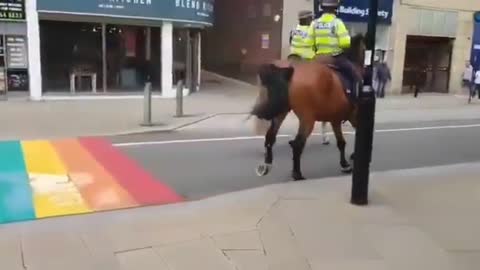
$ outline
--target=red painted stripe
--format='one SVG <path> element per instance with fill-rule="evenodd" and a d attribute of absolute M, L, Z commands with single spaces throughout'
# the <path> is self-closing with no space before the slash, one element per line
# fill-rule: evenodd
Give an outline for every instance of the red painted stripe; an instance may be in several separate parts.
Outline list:
<path fill-rule="evenodd" d="M 120 185 L 124 187 L 137 202 L 142 205 L 149 205 L 173 203 L 183 201 L 183 198 L 176 193 L 169 187 L 156 179 L 149 173 L 140 167 L 135 161 L 128 157 L 105 140 L 98 138 L 80 138 L 79 141 L 92 155 L 117 181 Z"/>

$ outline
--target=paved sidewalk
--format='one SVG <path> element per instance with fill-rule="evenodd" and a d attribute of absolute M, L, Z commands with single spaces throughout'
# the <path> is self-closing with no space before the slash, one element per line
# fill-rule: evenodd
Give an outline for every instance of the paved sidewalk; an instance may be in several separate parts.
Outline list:
<path fill-rule="evenodd" d="M 350 177 L 292 182 L 219 196 L 200 201 L 157 207 L 144 208 L 46 220 L 0 227 L 0 257 L 3 269 L 16 270 L 24 269 L 45 270 L 67 269 L 176 270 L 206 269 L 213 270 L 313 270 L 320 269 L 417 270 L 435 269 L 476 270 L 480 264 L 480 217 L 477 212 L 480 201 L 479 163 L 376 173 L 371 176 L 371 204 L 367 207 L 356 207 L 349 204 Z"/>
<path fill-rule="evenodd" d="M 253 104 L 257 93 L 256 88 L 248 84 L 225 78 L 205 71 L 204 76 L 203 90 L 184 98 L 184 111 L 187 117 L 175 118 L 175 100 L 155 98 L 152 103 L 152 119 L 154 123 L 154 127 L 144 127 L 140 125 L 143 119 L 143 101 L 140 95 L 135 98 L 99 99 L 52 100 L 40 102 L 29 102 L 24 99 L 14 98 L 8 101 L 0 101 L 0 140 L 15 139 L 30 139 L 81 136 L 106 135 L 139 133 L 151 131 L 167 131 L 204 120 L 220 114 L 244 114 L 248 112 Z M 467 105 L 467 101 L 457 96 L 424 94 L 417 99 L 407 96 L 394 96 L 378 100 L 377 122 L 406 121 L 451 120 L 466 119 L 480 119 L 480 101 Z"/>

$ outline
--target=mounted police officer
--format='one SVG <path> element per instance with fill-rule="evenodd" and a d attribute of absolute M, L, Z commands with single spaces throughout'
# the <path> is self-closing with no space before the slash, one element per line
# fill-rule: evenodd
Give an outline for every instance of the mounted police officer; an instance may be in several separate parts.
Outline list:
<path fill-rule="evenodd" d="M 290 51 L 289 60 L 292 61 L 304 60 L 308 61 L 312 60 L 315 56 L 314 44 L 314 40 L 309 37 L 308 32 L 312 22 L 314 18 L 314 15 L 312 11 L 303 10 L 298 13 L 299 22 L 295 29 L 290 32 Z M 321 131 L 322 135 L 322 140 L 323 144 L 329 144 L 329 138 L 326 132 L 326 122 L 322 122 L 322 127 Z"/>
<path fill-rule="evenodd" d="M 299 11 L 298 16 L 299 22 L 295 29 L 290 32 L 290 51 L 289 60 L 295 60 L 299 58 L 303 60 L 310 60 L 314 58 L 315 54 L 313 49 L 314 41 L 308 37 L 308 32 L 309 28 L 312 22 L 314 17 L 312 11 Z"/>
<path fill-rule="evenodd" d="M 349 61 L 344 54 L 344 50 L 350 48 L 351 42 L 351 38 L 347 29 L 344 23 L 336 14 L 341 0 L 321 0 L 321 7 L 323 11 L 322 16 L 312 22 L 308 32 L 309 33 L 309 37 L 314 43 L 315 54 L 318 56 L 330 56 L 334 57 L 336 66 L 341 70 L 342 74 L 346 76 L 349 81 L 349 86 L 346 92 L 351 93 L 357 90 L 358 86 L 357 85 L 359 79 L 355 72 L 355 67 L 352 62 Z"/>

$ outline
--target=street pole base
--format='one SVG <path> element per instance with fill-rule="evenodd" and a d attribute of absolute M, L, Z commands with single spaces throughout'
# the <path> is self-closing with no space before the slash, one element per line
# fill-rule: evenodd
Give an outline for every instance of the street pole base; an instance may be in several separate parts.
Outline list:
<path fill-rule="evenodd" d="M 351 200 L 351 204 L 359 206 L 364 206 L 368 205 L 368 199 L 364 198 L 352 198 Z"/>
<path fill-rule="evenodd" d="M 154 124 L 150 122 L 151 123 L 145 122 L 144 122 L 139 125 L 147 127 L 152 127 Z"/>

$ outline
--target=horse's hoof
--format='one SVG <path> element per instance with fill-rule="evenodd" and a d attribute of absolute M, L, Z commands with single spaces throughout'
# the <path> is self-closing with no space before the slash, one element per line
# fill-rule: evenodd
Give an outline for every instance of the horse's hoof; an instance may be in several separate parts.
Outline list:
<path fill-rule="evenodd" d="M 271 170 L 272 165 L 270 164 L 265 164 L 265 163 L 257 166 L 256 170 L 256 174 L 259 176 L 266 176 Z"/>
<path fill-rule="evenodd" d="M 342 173 L 348 174 L 352 173 L 353 169 L 351 166 L 352 165 L 347 165 L 345 166 L 341 166 L 341 169 Z"/>
<path fill-rule="evenodd" d="M 350 160 L 353 161 L 354 159 L 355 154 L 353 152 L 350 157 Z"/>
<path fill-rule="evenodd" d="M 293 180 L 296 181 L 302 181 L 307 179 L 300 173 L 294 172 L 293 172 L 292 175 Z"/>
<path fill-rule="evenodd" d="M 327 139 L 328 140 L 323 140 L 322 144 L 325 145 L 329 145 L 330 143 L 331 142 Z"/>

